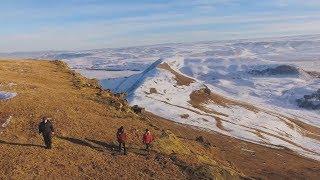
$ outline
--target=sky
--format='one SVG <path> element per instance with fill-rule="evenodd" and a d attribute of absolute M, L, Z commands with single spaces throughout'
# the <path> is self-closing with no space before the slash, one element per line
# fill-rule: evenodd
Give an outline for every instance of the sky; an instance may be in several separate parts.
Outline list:
<path fill-rule="evenodd" d="M 122 47 L 168 43 L 206 41 L 252 38 L 288 36 L 293 35 L 320 34 L 320 0 L 1 0 L 0 9 L 0 52 L 34 51 L 51 50 L 77 50 Z"/>

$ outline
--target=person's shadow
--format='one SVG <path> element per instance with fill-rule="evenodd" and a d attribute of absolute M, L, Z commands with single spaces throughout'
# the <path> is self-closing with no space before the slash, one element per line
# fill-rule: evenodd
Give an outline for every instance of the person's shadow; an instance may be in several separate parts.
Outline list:
<path fill-rule="evenodd" d="M 73 143 L 78 145 L 90 147 L 92 149 L 101 152 L 105 152 L 107 151 L 113 155 L 120 155 L 119 148 L 117 144 L 113 142 L 104 142 L 86 138 L 85 139 L 81 139 L 72 137 L 68 137 L 58 136 L 57 138 Z M 147 155 L 143 150 L 138 148 L 132 147 L 127 147 L 128 152 L 131 152 L 138 155 L 143 155 L 143 156 Z"/>
<path fill-rule="evenodd" d="M 118 145 L 114 143 L 108 143 L 100 141 L 89 139 L 86 138 L 86 140 L 96 144 L 105 148 L 106 149 L 107 149 L 112 152 L 115 156 L 118 152 L 118 148 L 119 149 Z M 151 151 L 149 152 L 145 151 L 145 149 L 134 146 L 130 146 L 130 144 L 127 148 L 127 151 L 133 153 L 137 155 L 146 156 L 150 154 L 150 152 L 153 152 L 155 151 L 149 150 Z"/>
<path fill-rule="evenodd" d="M 35 144 L 31 144 L 25 143 L 27 144 L 21 143 L 9 142 L 1 140 L 0 139 L 0 144 L 4 144 L 16 146 L 20 146 L 31 147 L 38 147 L 45 148 L 45 146 Z"/>
<path fill-rule="evenodd" d="M 59 137 L 59 139 L 67 141 L 78 145 L 90 147 L 90 148 L 98 151 L 102 151 L 101 148 L 98 147 L 94 145 L 93 144 L 81 139 L 76 139 L 78 138 L 71 137 L 57 136 L 58 139 Z"/>
<path fill-rule="evenodd" d="M 113 156 L 114 155 L 118 155 L 122 153 L 119 152 L 119 148 L 117 144 L 112 142 L 110 143 L 94 140 L 86 138 L 84 139 L 87 141 L 93 143 L 111 152 Z M 127 151 L 133 153 L 137 155 L 140 155 L 145 156 L 149 154 L 142 149 L 136 147 L 130 146 L 128 146 L 127 149 Z"/>
<path fill-rule="evenodd" d="M 84 139 L 86 140 L 97 145 L 99 145 L 99 146 L 104 148 L 110 151 L 115 151 L 119 148 L 118 147 L 115 143 L 108 143 L 100 141 L 90 139 L 86 138 Z"/>
<path fill-rule="evenodd" d="M 88 147 L 92 149 L 100 152 L 104 152 L 107 151 L 113 155 L 118 155 L 118 147 L 116 144 L 112 143 L 108 143 L 94 140 L 85 138 L 86 139 L 82 139 L 71 137 L 57 136 L 57 138 L 79 145 Z"/>

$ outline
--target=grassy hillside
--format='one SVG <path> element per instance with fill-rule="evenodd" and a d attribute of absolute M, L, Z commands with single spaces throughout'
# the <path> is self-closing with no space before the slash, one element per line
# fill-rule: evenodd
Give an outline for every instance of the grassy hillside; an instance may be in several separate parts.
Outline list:
<path fill-rule="evenodd" d="M 0 142 L 1 155 L 0 168 L 0 178 L 26 179 L 50 177 L 68 179 L 105 179 L 109 177 L 113 178 L 144 179 L 176 179 L 199 178 L 233 179 L 254 178 L 304 178 L 315 179 L 319 177 L 320 167 L 318 162 L 300 156 L 291 151 L 284 148 L 274 149 L 242 141 L 229 137 L 173 123 L 149 113 L 138 115 L 134 114 L 124 99 L 100 88 L 96 80 L 89 80 L 69 70 L 63 62 L 22 60 L 16 61 L 0 61 L 0 91 L 17 92 L 17 96 L 7 101 L 0 101 L 0 122 L 4 122 L 11 116 L 10 122 L 7 127 L 1 129 Z M 56 130 L 56 134 L 53 140 L 53 150 L 44 150 L 42 138 L 37 132 L 38 124 L 42 115 L 51 117 Z M 115 132 L 122 124 L 125 128 L 128 134 L 129 155 L 125 156 L 116 152 Z M 142 149 L 141 137 L 145 128 L 149 128 L 157 137 L 150 155 L 146 154 Z"/>

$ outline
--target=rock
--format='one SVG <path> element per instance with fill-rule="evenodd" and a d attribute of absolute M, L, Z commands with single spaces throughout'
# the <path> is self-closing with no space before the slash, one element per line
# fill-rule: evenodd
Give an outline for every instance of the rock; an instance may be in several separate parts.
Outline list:
<path fill-rule="evenodd" d="M 116 93 L 115 96 L 116 97 L 120 98 L 125 99 L 125 98 L 127 95 L 127 94 L 123 92 L 124 93 Z"/>
<path fill-rule="evenodd" d="M 205 85 L 204 92 L 208 95 L 212 94 L 211 93 L 211 90 L 206 86 Z"/>
<path fill-rule="evenodd" d="M 185 119 L 189 118 L 189 114 L 181 114 L 180 117 L 184 119 Z"/>
<path fill-rule="evenodd" d="M 207 148 L 211 147 L 211 143 L 205 140 L 203 136 L 198 136 L 196 139 L 196 141 L 203 145 L 203 146 Z"/>
<path fill-rule="evenodd" d="M 261 70 L 256 70 L 256 69 L 249 71 L 249 74 L 265 76 L 266 75 L 299 75 L 299 71 L 296 67 L 288 65 L 280 65 L 278 66 L 273 68 L 269 68 Z"/>
<path fill-rule="evenodd" d="M 88 79 L 82 76 L 81 74 L 74 71 L 71 71 L 72 77 L 73 75 L 73 79 L 72 81 L 74 86 L 79 89 L 86 87 L 97 88 L 97 89 L 101 89 L 101 87 L 99 81 L 96 79 Z"/>
<path fill-rule="evenodd" d="M 150 88 L 150 94 L 157 94 L 158 93 L 156 89 L 154 88 Z"/>
<path fill-rule="evenodd" d="M 313 97 L 310 95 L 304 95 L 304 98 L 307 99 L 311 99 Z"/>
<path fill-rule="evenodd" d="M 196 139 L 197 142 L 203 143 L 204 141 L 204 140 L 203 136 L 198 136 Z"/>
<path fill-rule="evenodd" d="M 144 109 L 144 108 L 137 106 L 139 105 L 134 105 L 134 107 L 133 105 L 131 109 L 135 112 L 133 113 L 140 114 L 141 114 Z"/>
<path fill-rule="evenodd" d="M 211 90 L 206 86 L 203 87 L 205 88 L 200 89 L 200 91 L 207 95 L 210 95 L 211 94 Z"/>
<path fill-rule="evenodd" d="M 160 164 L 162 168 L 165 168 L 166 166 L 169 162 L 167 158 L 163 155 L 159 153 L 157 153 L 155 157 L 155 159 L 159 164 L 159 166 Z"/>

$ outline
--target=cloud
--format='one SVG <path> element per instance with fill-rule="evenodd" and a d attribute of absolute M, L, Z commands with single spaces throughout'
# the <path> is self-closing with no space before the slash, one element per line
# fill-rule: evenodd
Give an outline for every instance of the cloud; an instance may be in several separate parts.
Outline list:
<path fill-rule="evenodd" d="M 0 51 L 21 51 L 48 50 L 53 49 L 57 50 L 76 49 L 85 49 L 111 47 L 152 44 L 155 43 L 180 42 L 189 42 L 194 41 L 228 39 L 284 35 L 306 33 L 311 33 L 320 32 L 320 28 L 319 15 L 315 14 L 296 16 L 281 16 L 268 14 L 258 15 L 211 17 L 196 17 L 189 19 L 185 19 L 178 15 L 177 19 L 172 18 L 169 22 L 170 15 L 158 15 L 147 17 L 124 18 L 118 20 L 102 21 L 97 21 L 93 23 L 80 23 L 57 27 L 44 27 L 31 33 L 16 34 L 9 36 L 0 35 Z M 219 27 L 221 23 L 227 27 L 222 28 L 208 28 L 204 25 L 213 24 Z M 238 26 L 239 22 L 242 26 Z"/>
<path fill-rule="evenodd" d="M 258 11 L 247 12 L 243 10 L 236 13 L 229 13 L 218 9 L 223 5 L 223 9 L 230 5 L 231 10 L 238 9 L 239 4 L 245 2 L 238 0 L 216 0 L 218 1 L 201 0 L 187 1 L 177 0 L 166 3 L 142 3 L 123 6 L 119 4 L 113 4 L 87 3 L 80 4 L 76 6 L 71 6 L 74 4 L 62 4 L 54 5 L 53 10 L 49 11 L 48 6 L 42 6 L 38 8 L 32 8 L 32 6 L 27 6 L 18 11 L 13 11 L 10 15 L 8 8 L 0 18 L 0 22 L 5 25 L 4 20 L 10 23 L 0 29 L 0 51 L 14 51 L 57 50 L 101 48 L 173 42 L 184 42 L 208 40 L 243 38 L 284 35 L 290 35 L 308 33 L 315 33 L 319 28 L 320 13 L 314 11 L 308 12 L 274 11 L 271 9 L 262 12 Z M 275 1 L 280 2 L 280 0 L 273 0 L 275 4 Z M 115 15 L 112 13 L 120 13 Z"/>
<path fill-rule="evenodd" d="M 272 2 L 276 5 L 282 7 L 286 7 L 292 5 L 297 5 L 301 7 L 305 7 L 307 6 L 311 7 L 320 6 L 320 1 L 318 0 L 274 0 L 270 1 Z"/>

